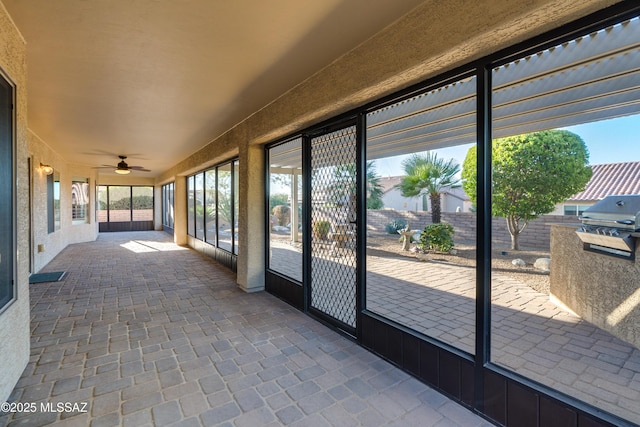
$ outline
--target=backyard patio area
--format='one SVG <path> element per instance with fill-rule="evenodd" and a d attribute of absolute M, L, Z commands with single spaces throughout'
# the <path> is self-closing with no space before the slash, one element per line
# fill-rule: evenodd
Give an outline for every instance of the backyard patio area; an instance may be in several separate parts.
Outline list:
<path fill-rule="evenodd" d="M 589 403 L 636 423 L 640 422 L 640 350 L 551 302 L 548 293 L 548 277 L 530 267 L 521 269 L 513 266 L 509 256 L 495 262 L 492 273 L 491 340 L 491 361 L 523 376 Z M 368 238 L 366 266 L 366 309 L 473 355 L 475 348 L 475 313 L 476 275 L 475 262 L 449 255 L 429 256 L 427 261 L 420 261 L 414 253 L 402 252 L 398 237 L 389 234 L 388 245 L 375 238 Z M 277 252 L 275 259 L 280 272 L 301 276 L 300 247 L 284 243 L 276 244 L 272 242 L 272 250 Z M 342 263 L 344 259 L 327 251 L 327 259 Z M 530 256 L 542 255 L 540 251 L 531 251 Z M 510 257 L 526 254 L 513 252 Z"/>
<path fill-rule="evenodd" d="M 11 412 L 0 415 L 0 426 L 179 426 L 383 426 L 490 426 L 485 420 L 339 334 L 265 292 L 247 294 L 238 289 L 233 273 L 196 251 L 175 245 L 170 235 L 163 232 L 102 233 L 96 242 L 69 245 L 43 271 L 67 271 L 62 281 L 31 285 L 31 359 L 8 401 L 36 405 L 36 412 Z M 59 402 L 78 403 L 77 410 L 55 411 Z"/>

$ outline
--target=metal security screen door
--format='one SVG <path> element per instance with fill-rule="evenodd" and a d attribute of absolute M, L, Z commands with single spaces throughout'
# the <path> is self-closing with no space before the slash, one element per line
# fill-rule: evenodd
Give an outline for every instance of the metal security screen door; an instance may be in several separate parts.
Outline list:
<path fill-rule="evenodd" d="M 311 137 L 310 160 L 311 169 L 310 190 L 310 217 L 311 223 L 309 307 L 311 311 L 350 333 L 355 334 L 356 326 L 357 253 L 356 249 L 357 183 L 356 126 L 352 125 Z"/>

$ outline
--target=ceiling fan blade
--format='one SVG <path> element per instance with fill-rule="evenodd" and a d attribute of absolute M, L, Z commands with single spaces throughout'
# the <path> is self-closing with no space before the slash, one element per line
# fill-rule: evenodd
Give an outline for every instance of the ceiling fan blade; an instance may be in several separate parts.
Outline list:
<path fill-rule="evenodd" d="M 92 169 L 118 169 L 122 171 L 127 170 L 131 171 L 132 170 L 142 172 L 150 172 L 152 171 L 142 166 L 131 166 L 127 164 L 125 160 L 128 157 L 124 156 L 118 156 L 122 160 L 116 165 L 108 165 L 104 164 L 101 166 L 95 167 Z"/>

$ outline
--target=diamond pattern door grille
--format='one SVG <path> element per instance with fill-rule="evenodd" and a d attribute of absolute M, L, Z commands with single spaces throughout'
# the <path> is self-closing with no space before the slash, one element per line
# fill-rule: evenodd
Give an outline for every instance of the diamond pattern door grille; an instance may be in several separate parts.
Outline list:
<path fill-rule="evenodd" d="M 356 127 L 352 126 L 312 138 L 311 143 L 311 207 L 310 212 L 312 229 L 311 244 L 311 261 L 310 306 L 352 328 L 356 328 L 356 216 Z"/>

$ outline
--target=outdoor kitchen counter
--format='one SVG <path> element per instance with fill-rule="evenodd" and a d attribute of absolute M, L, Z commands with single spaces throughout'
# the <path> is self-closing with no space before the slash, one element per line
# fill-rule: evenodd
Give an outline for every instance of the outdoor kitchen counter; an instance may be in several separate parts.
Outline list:
<path fill-rule="evenodd" d="M 579 226 L 555 224 L 551 226 L 550 250 L 552 262 L 550 277 L 550 296 L 553 301 L 565 306 L 587 321 L 607 331 L 640 349 L 640 244 L 636 244 L 634 260 L 620 258 L 606 254 L 583 250 L 583 243 L 575 233 Z M 640 233 L 633 233 L 634 237 L 639 237 Z"/>

